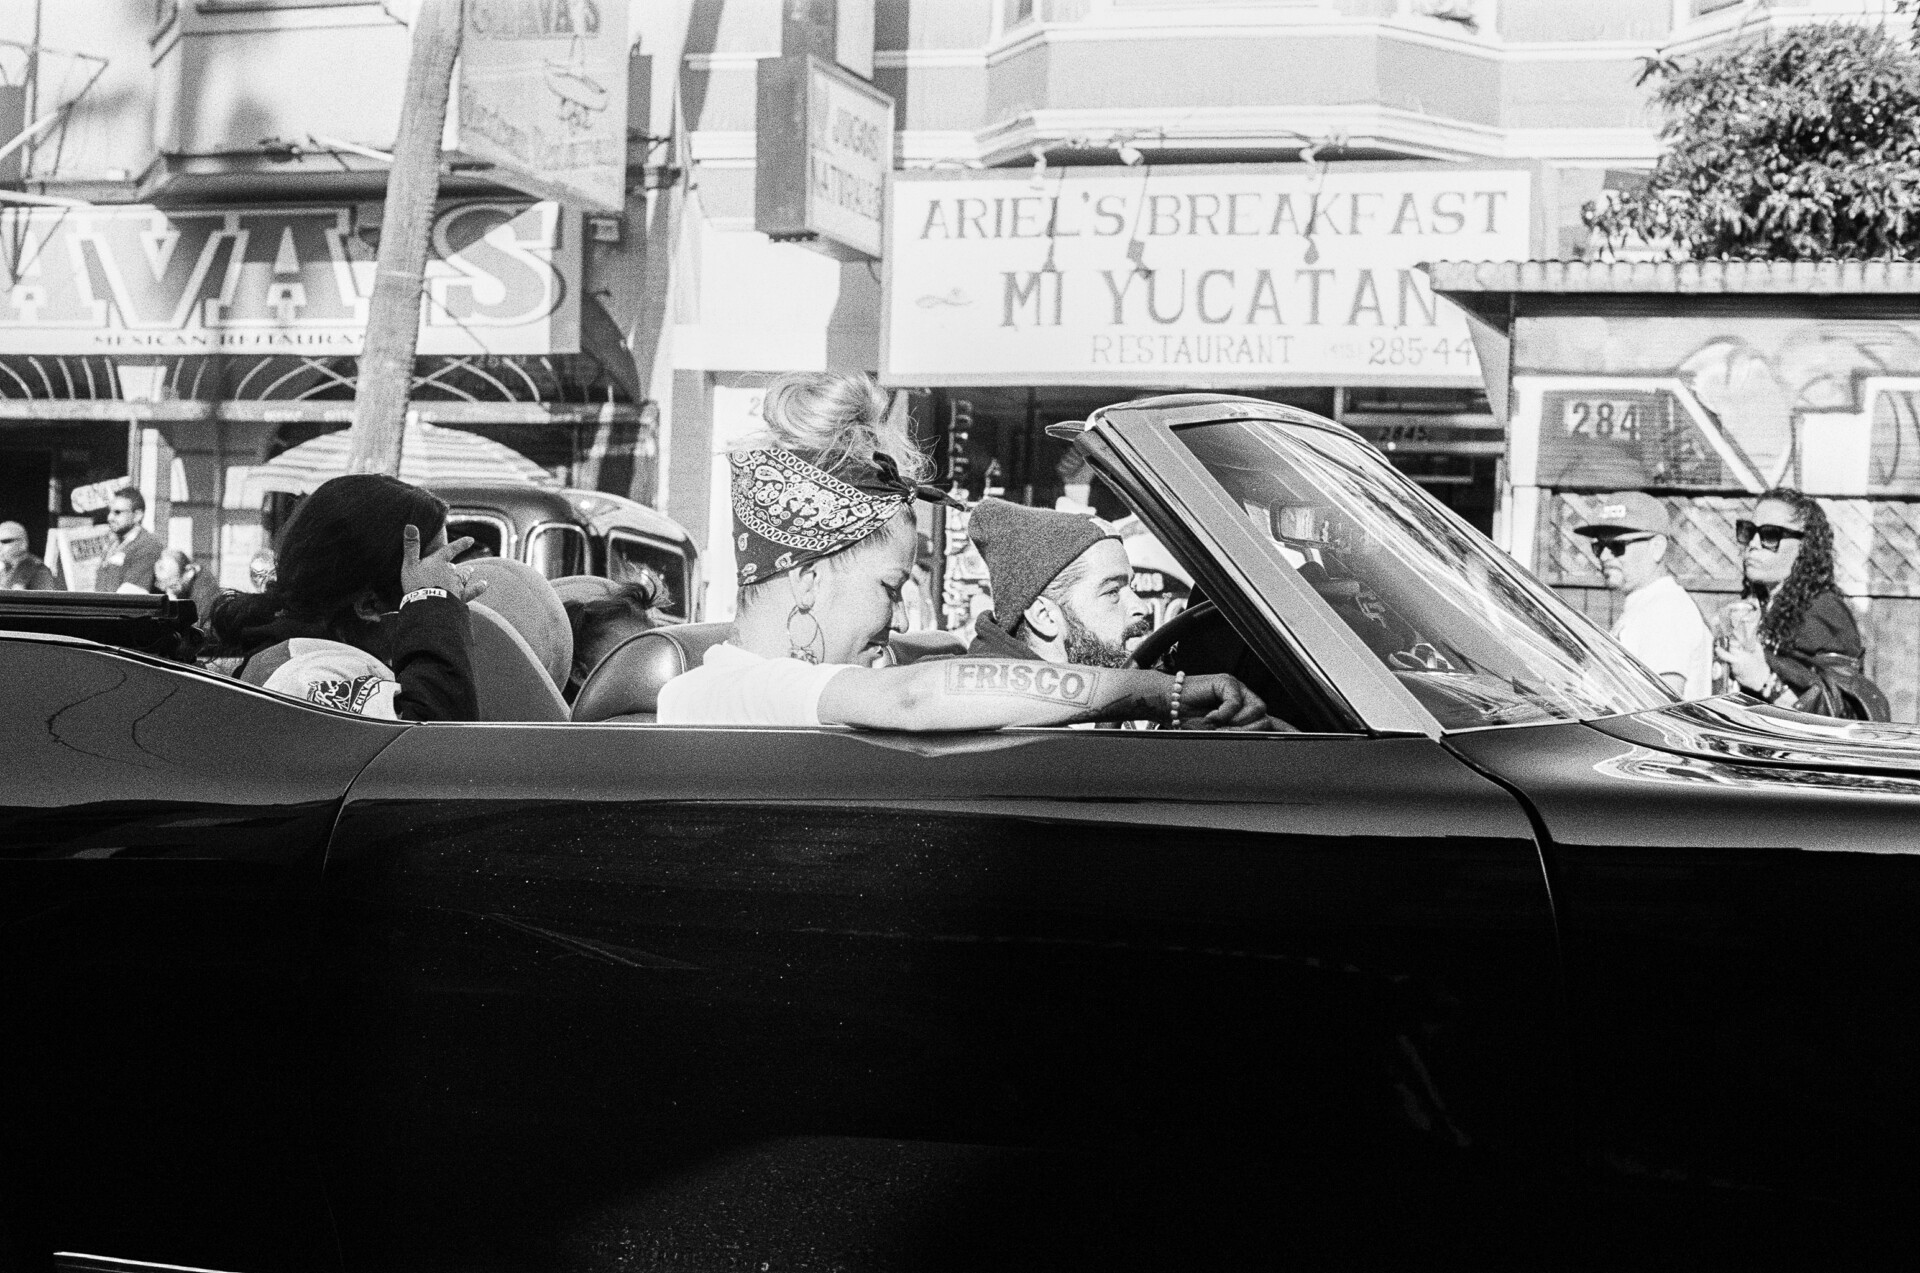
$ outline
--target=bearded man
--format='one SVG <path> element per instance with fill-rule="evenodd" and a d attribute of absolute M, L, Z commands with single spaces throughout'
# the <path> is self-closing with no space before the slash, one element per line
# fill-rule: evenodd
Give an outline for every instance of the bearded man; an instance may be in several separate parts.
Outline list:
<path fill-rule="evenodd" d="M 1132 569 L 1122 541 L 1113 530 L 1089 516 L 1025 506 L 990 497 L 973 508 L 968 530 L 988 569 L 995 608 L 979 616 L 968 654 L 977 657 L 1041 660 L 1053 663 L 1119 668 L 1127 664 L 1130 643 L 1147 634 L 1151 627 L 1151 610 L 1131 588 Z"/>

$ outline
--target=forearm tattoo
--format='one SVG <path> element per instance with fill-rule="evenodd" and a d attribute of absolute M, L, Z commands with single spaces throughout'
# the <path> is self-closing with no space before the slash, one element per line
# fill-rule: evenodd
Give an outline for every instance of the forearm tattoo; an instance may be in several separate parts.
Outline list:
<path fill-rule="evenodd" d="M 1057 667 L 1043 662 L 996 662 L 956 659 L 946 662 L 945 688 L 948 693 L 963 695 L 1013 695 L 1066 705 L 1087 706 L 1092 704 L 1097 675 L 1085 669 Z"/>

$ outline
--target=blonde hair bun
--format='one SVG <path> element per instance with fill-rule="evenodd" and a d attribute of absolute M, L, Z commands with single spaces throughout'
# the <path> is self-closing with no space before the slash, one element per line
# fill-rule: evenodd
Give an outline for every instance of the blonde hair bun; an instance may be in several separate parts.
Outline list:
<path fill-rule="evenodd" d="M 876 469 L 875 456 L 888 455 L 902 476 L 914 481 L 924 481 L 932 468 L 912 438 L 905 411 L 892 412 L 889 394 L 869 375 L 858 371 L 786 372 L 768 382 L 761 405 L 764 430 L 745 444 L 747 449 L 770 446 L 794 452 L 833 476 L 856 479 L 867 477 Z"/>

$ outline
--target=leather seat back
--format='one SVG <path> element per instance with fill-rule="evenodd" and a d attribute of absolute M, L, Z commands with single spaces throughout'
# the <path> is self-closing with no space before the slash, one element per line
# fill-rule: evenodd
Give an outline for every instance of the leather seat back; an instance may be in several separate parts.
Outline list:
<path fill-rule="evenodd" d="M 539 656 L 510 622 L 477 601 L 468 607 L 473 641 L 472 664 L 481 722 L 560 722 L 568 720 L 568 708 Z"/>
<path fill-rule="evenodd" d="M 608 653 L 588 675 L 573 703 L 572 720 L 576 722 L 613 721 L 650 722 L 657 716 L 659 691 L 674 677 L 701 664 L 708 649 L 726 639 L 732 627 L 726 622 L 655 627 L 625 640 Z"/>

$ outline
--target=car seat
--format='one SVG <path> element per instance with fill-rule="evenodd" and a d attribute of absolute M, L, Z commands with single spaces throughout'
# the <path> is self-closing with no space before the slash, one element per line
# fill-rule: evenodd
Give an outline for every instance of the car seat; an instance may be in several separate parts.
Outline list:
<path fill-rule="evenodd" d="M 479 707 L 479 720 L 489 722 L 559 722 L 568 720 L 568 708 L 540 658 L 510 622 L 477 601 L 468 606 L 473 643 L 472 666 Z"/>
<path fill-rule="evenodd" d="M 472 578 L 488 584 L 480 602 L 500 617 L 508 621 L 525 640 L 557 688 L 565 684 L 573 659 L 573 635 L 563 603 L 554 586 L 531 565 L 505 558 L 484 558 L 471 563 Z"/>
<path fill-rule="evenodd" d="M 965 653 L 969 644 L 965 636 L 958 632 L 929 629 L 894 633 L 889 639 L 894 664 L 904 666 L 926 659 L 937 659 L 957 656 Z"/>
<path fill-rule="evenodd" d="M 708 649 L 726 639 L 732 627 L 727 622 L 677 625 L 654 628 L 628 638 L 610 651 L 586 677 L 573 704 L 571 719 L 576 722 L 652 722 L 656 719 L 659 692 L 670 679 L 701 664 Z"/>

